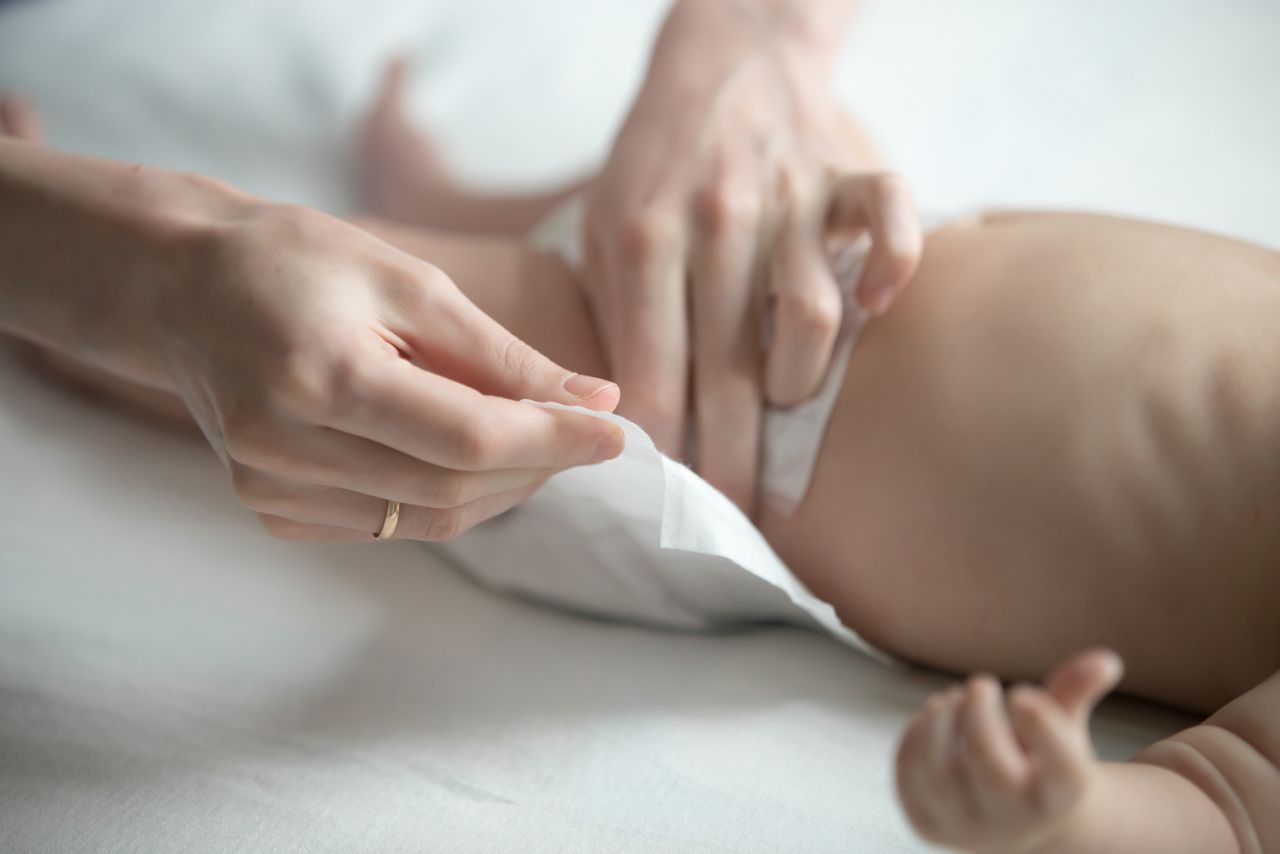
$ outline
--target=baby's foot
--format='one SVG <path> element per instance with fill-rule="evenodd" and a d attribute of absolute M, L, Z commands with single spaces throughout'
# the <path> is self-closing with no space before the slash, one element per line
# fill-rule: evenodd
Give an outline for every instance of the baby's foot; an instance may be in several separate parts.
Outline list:
<path fill-rule="evenodd" d="M 44 139 L 43 125 L 38 111 L 34 105 L 23 97 L 15 93 L 9 92 L 0 97 L 0 136 L 8 136 L 34 143 L 42 143 Z"/>
<path fill-rule="evenodd" d="M 931 697 L 905 733 L 897 756 L 897 786 L 906 815 L 918 833 L 934 843 L 973 851 L 1030 852 L 1046 847 L 1068 828 L 1096 782 L 1100 767 L 1089 738 L 1088 719 L 1095 704 L 1118 683 L 1122 670 L 1120 659 L 1108 650 L 1096 650 L 1076 656 L 1054 670 L 1043 689 L 1020 685 L 1008 693 L 1007 710 L 998 681 L 989 676 L 975 676 L 967 683 Z"/>
<path fill-rule="evenodd" d="M 408 81 L 409 65 L 405 58 L 397 58 L 388 63 L 379 92 L 363 126 L 360 144 L 362 186 L 366 211 L 376 216 L 397 221 L 429 225 L 448 211 L 449 199 L 457 190 L 430 137 L 413 126 L 403 112 L 403 102 Z"/>

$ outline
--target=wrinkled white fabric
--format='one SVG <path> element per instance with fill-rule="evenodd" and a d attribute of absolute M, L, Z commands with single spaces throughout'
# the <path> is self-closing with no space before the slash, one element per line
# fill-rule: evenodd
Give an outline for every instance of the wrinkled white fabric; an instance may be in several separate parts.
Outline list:
<path fill-rule="evenodd" d="M 727 498 L 685 466 L 661 454 L 643 429 L 619 416 L 540 402 L 541 407 L 568 409 L 615 422 L 626 432 L 626 447 L 620 457 L 598 465 L 572 469 L 555 476 L 529 501 L 450 543 L 438 546 L 467 572 L 487 587 L 587 614 L 685 630 L 705 630 L 751 622 L 784 622 L 817 628 L 866 653 L 872 650 L 839 620 L 831 606 L 815 597 L 789 570 L 749 519 Z"/>

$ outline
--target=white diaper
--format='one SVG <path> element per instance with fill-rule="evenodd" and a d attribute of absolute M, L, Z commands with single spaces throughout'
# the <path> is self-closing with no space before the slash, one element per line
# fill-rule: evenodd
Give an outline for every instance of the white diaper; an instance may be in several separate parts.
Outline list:
<path fill-rule="evenodd" d="M 686 630 L 705 630 L 752 622 L 784 622 L 818 628 L 863 651 L 881 657 L 841 622 L 830 605 L 816 598 L 788 569 L 750 520 L 728 499 L 684 465 L 661 454 L 641 428 L 621 417 L 573 409 L 620 424 L 626 433 L 626 448 L 619 458 L 594 466 L 575 468 L 553 477 L 531 500 L 440 548 L 464 571 L 491 588 L 585 614 Z M 845 314 L 828 373 L 815 397 L 797 407 L 770 409 L 765 413 L 761 483 L 763 500 L 789 514 L 806 494 L 829 417 L 842 386 L 847 361 L 868 318 L 852 297 L 868 246 L 862 241 L 840 255 L 834 265 L 845 294 Z M 536 228 L 530 240 L 541 248 L 559 253 L 572 267 L 581 264 L 582 200 L 572 200 Z"/>

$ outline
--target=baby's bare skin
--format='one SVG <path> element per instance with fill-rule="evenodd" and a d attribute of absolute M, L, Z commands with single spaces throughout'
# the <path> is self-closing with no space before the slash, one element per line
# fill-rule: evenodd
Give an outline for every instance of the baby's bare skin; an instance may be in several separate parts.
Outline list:
<path fill-rule="evenodd" d="M 1134 694 L 1205 712 L 1227 705 L 1205 723 L 1146 749 L 1129 764 L 1099 764 L 1087 741 L 1087 719 L 1093 703 L 1120 676 L 1089 655 L 1060 667 L 1043 690 L 1024 689 L 1005 704 L 996 681 L 983 676 L 932 700 L 906 734 L 899 756 L 899 791 L 916 830 L 937 842 L 979 851 L 1272 851 L 1280 848 L 1280 531 L 1280 258 L 1275 253 L 1208 235 L 1102 216 L 1002 215 L 931 236 L 921 269 L 892 315 L 870 329 L 853 356 L 810 493 L 793 518 L 766 513 L 761 526 L 784 559 L 866 639 L 899 656 L 957 672 L 985 671 L 1010 679 L 1034 678 L 1073 650 L 1102 642 L 1120 652 L 1128 667 L 1121 687 Z"/>
<path fill-rule="evenodd" d="M 900 656 L 959 672 L 984 669 L 1012 679 L 1040 675 L 1067 653 L 1100 642 L 1117 649 L 1128 663 L 1124 687 L 1134 694 L 1206 712 L 1249 689 L 1280 666 L 1280 257 L 1266 250 L 1195 232 L 1115 219 L 1080 215 L 1007 215 L 930 236 L 922 267 L 893 314 L 869 329 L 853 356 L 810 493 L 793 519 L 766 514 L 762 527 L 789 563 L 868 640 Z"/>

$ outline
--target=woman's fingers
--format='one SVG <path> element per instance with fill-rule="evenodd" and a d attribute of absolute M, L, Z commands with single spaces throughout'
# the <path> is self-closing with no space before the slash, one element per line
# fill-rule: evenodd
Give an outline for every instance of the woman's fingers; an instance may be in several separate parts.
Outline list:
<path fill-rule="evenodd" d="M 293 530 L 276 520 L 284 520 L 315 529 L 325 529 L 329 532 L 363 532 L 362 538 L 340 537 L 342 541 L 371 538 L 382 527 L 387 507 L 387 499 L 345 490 L 287 481 L 258 471 L 241 469 L 233 472 L 233 481 L 240 500 L 263 517 L 268 529 L 280 536 L 290 536 L 293 532 L 312 540 L 320 535 L 320 531 Z M 487 496 L 456 507 L 432 508 L 402 504 L 394 538 L 438 541 L 452 539 L 479 523 L 511 508 L 536 491 L 542 480 L 518 488 Z"/>
<path fill-rule="evenodd" d="M 233 476 L 237 470 L 242 478 L 252 476 L 246 473 L 260 470 L 285 480 L 341 489 L 394 500 L 407 504 L 440 509 L 460 506 L 487 496 L 545 481 L 555 470 L 544 468 L 500 469 L 470 472 L 433 465 L 367 439 L 328 428 L 302 427 L 292 432 L 286 442 L 287 452 L 271 459 L 258 460 L 259 469 L 250 469 L 238 461 L 232 461 Z"/>
<path fill-rule="evenodd" d="M 358 435 L 439 467 L 465 471 L 536 468 L 556 470 L 611 459 L 621 453 L 625 441 L 620 427 L 607 420 L 573 412 L 547 409 L 498 397 L 487 396 L 400 359 L 388 359 L 356 380 L 355 405 L 333 410 L 324 425 Z"/>
<path fill-rule="evenodd" d="M 857 289 L 857 302 L 872 315 L 883 314 L 915 272 L 922 254 L 923 241 L 917 209 L 908 186 L 900 176 L 892 173 L 855 174 L 841 180 L 832 191 L 827 227 L 831 232 L 855 234 L 869 232 L 872 246 Z"/>
<path fill-rule="evenodd" d="M 612 411 L 618 405 L 620 394 L 617 384 L 603 379 L 577 374 L 558 365 L 518 338 L 483 312 L 437 271 L 428 267 L 424 277 L 429 284 L 415 293 L 411 308 L 405 312 L 408 323 L 402 333 L 411 347 L 414 357 L 432 371 L 485 394 L 516 400 L 527 399 L 582 406 L 601 411 Z"/>
<path fill-rule="evenodd" d="M 333 543 L 365 543 L 371 539 L 369 533 L 345 528 L 308 524 L 283 517 L 259 513 L 258 520 L 267 531 L 279 539 Z"/>
<path fill-rule="evenodd" d="M 588 254 L 599 259 L 599 267 L 610 280 L 603 289 L 607 294 L 602 313 L 613 375 L 625 394 L 620 412 L 640 424 L 663 452 L 677 459 L 684 457 L 688 389 L 689 327 L 686 287 L 687 252 L 684 222 L 679 217 L 643 212 L 610 237 L 592 233 L 588 224 Z"/>
<path fill-rule="evenodd" d="M 768 399 L 773 405 L 788 406 L 797 404 L 814 395 L 826 373 L 843 316 L 843 300 L 824 250 L 820 222 L 800 208 L 792 206 L 776 241 L 771 263 L 770 290 L 773 301 L 773 334 L 769 344 L 764 383 Z"/>
<path fill-rule="evenodd" d="M 703 236 L 695 255 L 693 267 L 693 366 L 698 472 L 750 515 L 753 509 L 760 448 L 761 417 L 759 324 L 752 287 L 757 250 L 760 206 L 759 196 L 748 184 L 737 190 L 707 192 L 700 209 L 699 228 Z"/>

